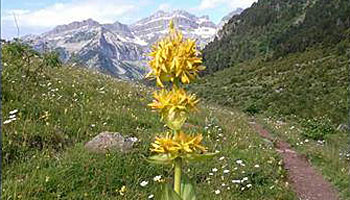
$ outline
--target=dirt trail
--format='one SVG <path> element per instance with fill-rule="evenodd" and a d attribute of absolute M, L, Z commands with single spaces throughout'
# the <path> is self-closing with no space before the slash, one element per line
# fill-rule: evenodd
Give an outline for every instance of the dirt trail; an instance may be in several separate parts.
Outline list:
<path fill-rule="evenodd" d="M 288 175 L 288 179 L 300 200 L 338 200 L 337 193 L 330 183 L 325 180 L 322 175 L 321 175 L 313 169 L 307 158 L 297 153 L 291 148 L 289 144 L 283 141 L 278 140 L 275 144 L 276 151 L 280 153 L 283 158 L 284 165 Z M 250 123 L 262 137 L 272 141 L 275 139 L 271 137 L 270 133 L 259 124 L 255 122 L 250 122 Z"/>

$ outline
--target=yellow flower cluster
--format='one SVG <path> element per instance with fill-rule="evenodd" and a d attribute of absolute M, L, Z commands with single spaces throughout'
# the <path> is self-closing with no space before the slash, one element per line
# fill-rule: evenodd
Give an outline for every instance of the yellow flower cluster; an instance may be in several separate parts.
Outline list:
<path fill-rule="evenodd" d="M 152 70 L 146 77 L 151 77 L 156 78 L 157 85 L 164 88 L 163 82 L 171 81 L 172 82 L 180 81 L 185 84 L 188 84 L 195 79 L 198 74 L 198 72 L 205 69 L 205 67 L 201 65 L 202 61 L 201 57 L 197 57 L 200 53 L 196 48 L 195 40 L 190 39 L 184 40 L 182 33 L 176 31 L 172 22 L 170 24 L 170 32 L 168 36 L 161 40 L 152 47 L 152 51 L 150 55 L 152 58 L 149 64 Z"/>
<path fill-rule="evenodd" d="M 202 135 L 190 135 L 183 132 L 181 128 L 187 119 L 189 113 L 197 110 L 196 107 L 199 101 L 195 95 L 189 94 L 183 89 L 181 84 L 188 84 L 195 79 L 199 71 L 204 69 L 205 67 L 201 65 L 202 61 L 196 48 L 195 41 L 190 39 L 185 40 L 180 32 L 176 31 L 172 22 L 170 22 L 170 34 L 152 47 L 150 66 L 153 70 L 147 76 L 157 79 L 157 86 L 161 87 L 161 90 L 153 93 L 154 99 L 152 103 L 148 104 L 153 110 L 157 110 L 161 116 L 161 120 L 165 121 L 166 125 L 173 130 L 173 134 L 169 133 L 163 136 L 156 137 L 151 146 L 151 151 L 157 153 L 149 158 L 149 161 L 158 164 L 167 164 L 171 163 L 175 164 L 175 178 L 174 185 L 176 185 L 175 191 L 179 192 L 179 176 L 181 176 L 181 160 L 192 161 L 205 158 L 212 155 L 207 153 L 205 147 L 201 145 Z M 164 85 L 165 81 L 171 83 L 166 87 L 171 86 L 171 89 L 166 89 Z"/>
<path fill-rule="evenodd" d="M 191 111 L 195 111 L 197 105 L 199 101 L 195 95 L 187 94 L 185 90 L 180 88 L 174 88 L 169 91 L 163 89 L 158 92 L 153 92 L 154 99 L 152 103 L 148 105 L 153 109 L 159 111 L 161 115 L 161 119 L 166 121 L 169 127 L 175 129 L 173 130 L 178 130 L 182 125 L 187 118 L 187 113 Z"/>
<path fill-rule="evenodd" d="M 160 153 L 164 153 L 173 155 L 177 155 L 191 153 L 202 153 L 206 152 L 206 148 L 200 144 L 203 138 L 201 134 L 194 136 L 189 135 L 184 133 L 185 132 L 180 131 L 179 133 L 174 136 L 170 136 L 172 135 L 168 133 L 164 136 L 158 137 L 157 136 L 154 143 L 152 143 L 152 147 L 150 150 L 153 152 Z"/>

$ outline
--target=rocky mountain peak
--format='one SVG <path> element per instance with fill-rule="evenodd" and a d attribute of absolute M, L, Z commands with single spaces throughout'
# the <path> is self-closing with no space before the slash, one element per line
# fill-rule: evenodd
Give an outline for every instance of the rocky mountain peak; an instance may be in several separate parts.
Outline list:
<path fill-rule="evenodd" d="M 168 27 L 170 20 L 174 21 L 176 27 L 182 31 L 186 37 L 189 37 L 197 40 L 199 45 L 203 46 L 210 41 L 216 32 L 216 25 L 210 21 L 208 16 L 198 17 L 184 10 L 176 10 L 168 12 L 160 10 L 150 16 L 140 20 L 131 25 L 130 26 L 131 31 L 138 37 L 145 41 L 149 44 L 152 44 L 161 37 L 168 33 Z"/>
<path fill-rule="evenodd" d="M 212 39 L 216 32 L 216 25 L 206 16 L 198 17 L 184 10 L 176 10 L 169 12 L 159 10 L 153 14 L 130 25 L 123 24 L 117 21 L 113 23 L 105 24 L 101 24 L 93 19 L 89 19 L 78 22 L 77 21 L 64 25 L 57 26 L 52 30 L 37 36 L 29 36 L 25 38 L 27 42 L 32 44 L 37 50 L 52 49 L 59 52 L 62 60 L 66 62 L 77 60 L 77 59 L 87 67 L 93 69 L 106 73 L 119 78 L 128 79 L 137 79 L 141 78 L 143 74 L 149 70 L 146 66 L 147 52 L 149 52 L 150 46 L 160 38 L 165 36 L 168 32 L 168 28 L 170 20 L 174 20 L 176 27 L 180 29 L 185 36 L 196 40 L 201 49 Z"/>
<path fill-rule="evenodd" d="M 66 25 L 62 25 L 56 26 L 53 30 L 48 32 L 48 34 L 56 34 L 62 32 L 71 30 L 80 28 L 85 26 L 92 27 L 98 27 L 102 25 L 98 22 L 90 18 L 89 19 L 81 21 L 77 21 L 70 23 Z"/>

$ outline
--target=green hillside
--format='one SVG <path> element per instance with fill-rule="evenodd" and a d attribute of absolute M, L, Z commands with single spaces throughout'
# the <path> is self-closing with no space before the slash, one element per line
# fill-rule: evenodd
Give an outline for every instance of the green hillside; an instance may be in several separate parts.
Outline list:
<path fill-rule="evenodd" d="M 146 199 L 152 194 L 156 194 L 160 184 L 152 180 L 156 175 L 165 174 L 165 180 L 171 182 L 172 168 L 148 164 L 145 159 L 149 154 L 150 141 L 159 133 L 165 130 L 156 113 L 151 112 L 146 106 L 151 100 L 149 89 L 141 85 L 120 81 L 101 74 L 74 67 L 58 65 L 53 54 L 41 55 L 18 43 L 7 43 L 2 46 L 2 61 L 3 65 L 2 78 L 2 132 L 3 136 L 2 163 L 2 198 L 7 199 Z M 190 178 L 197 182 L 196 187 L 199 199 L 296 199 L 285 179 L 286 172 L 282 167 L 281 159 L 269 143 L 262 140 L 249 126 L 247 116 L 237 110 L 209 105 L 201 105 L 201 111 L 193 116 L 186 127 L 191 130 L 203 133 L 205 145 L 212 151 L 221 151 L 216 158 L 207 162 L 192 165 L 185 170 L 197 175 Z M 87 152 L 83 144 L 102 131 L 117 131 L 124 135 L 137 137 L 139 141 L 133 150 L 128 154 L 118 153 L 96 154 Z M 143 187 L 139 184 L 143 181 L 149 181 L 148 185 Z M 244 180 L 244 183 L 233 183 L 232 180 Z M 121 193 L 120 189 L 125 185 L 126 191 Z"/>
<path fill-rule="evenodd" d="M 349 162 L 350 158 L 347 121 L 349 112 L 348 97 L 350 89 L 349 83 L 350 59 L 350 2 L 345 0 L 324 1 L 316 0 L 276 0 L 272 1 L 260 0 L 241 14 L 233 17 L 218 34 L 218 37 L 203 49 L 205 64 L 208 70 L 200 80 L 190 88 L 208 102 L 231 108 L 237 108 L 252 115 L 271 132 L 276 139 L 286 141 L 298 152 L 306 157 L 321 174 L 335 186 L 344 200 L 350 198 L 349 182 L 347 178 L 350 174 Z"/>
<path fill-rule="evenodd" d="M 238 15 L 233 17 L 223 28 L 218 34 L 214 41 L 208 44 L 203 51 L 203 55 L 205 64 L 208 68 L 206 72 L 211 73 L 234 65 L 249 60 L 254 59 L 258 57 L 265 60 L 275 60 L 290 53 L 301 52 L 305 51 L 307 48 L 319 45 L 334 47 L 341 41 L 350 38 L 350 2 L 346 0 L 323 1 L 319 0 L 260 0 Z M 343 51 L 349 46 L 349 41 L 338 44 L 338 48 Z"/>
<path fill-rule="evenodd" d="M 253 115 L 273 133 L 275 137 L 287 141 L 300 153 L 306 156 L 311 162 L 338 190 L 344 199 L 350 198 L 349 182 L 350 168 L 349 169 L 350 153 L 348 149 L 349 139 L 347 128 L 336 129 L 347 123 L 349 85 L 348 75 L 350 62 L 348 56 L 336 54 L 336 50 L 321 48 L 319 49 L 310 49 L 302 53 L 290 54 L 282 59 L 268 62 L 258 60 L 248 61 L 204 77 L 193 86 L 192 90 L 196 92 L 209 103 L 215 103 L 229 107 L 234 107 Z M 325 146 L 321 145 L 323 141 Z"/>
<path fill-rule="evenodd" d="M 327 116 L 336 125 L 346 123 L 347 115 L 347 98 L 349 61 L 349 57 L 343 54 L 339 55 L 336 50 L 332 49 L 318 48 L 313 48 L 301 53 L 296 53 L 290 54 L 282 59 L 266 62 L 258 59 L 248 62 L 241 63 L 234 66 L 205 77 L 194 87 L 200 96 L 211 102 L 215 102 L 232 107 L 238 107 L 250 113 L 263 113 L 277 117 L 308 118 Z"/>

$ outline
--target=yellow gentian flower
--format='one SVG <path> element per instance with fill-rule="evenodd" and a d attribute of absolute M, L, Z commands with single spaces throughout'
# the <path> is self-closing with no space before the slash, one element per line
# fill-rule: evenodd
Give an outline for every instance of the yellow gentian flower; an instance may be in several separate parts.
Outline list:
<path fill-rule="evenodd" d="M 147 76 L 148 77 L 155 78 L 158 86 L 164 87 L 163 82 L 172 81 L 170 82 L 180 81 L 185 84 L 188 84 L 195 79 L 198 74 L 198 72 L 205 69 L 205 67 L 201 65 L 203 60 L 199 57 L 200 53 L 197 49 L 196 46 L 195 40 L 190 39 L 184 40 L 181 32 L 177 31 L 174 27 L 172 20 L 170 23 L 170 30 L 169 35 L 152 46 L 152 52 L 150 53 L 151 59 L 149 63 L 152 70 Z"/>
<path fill-rule="evenodd" d="M 154 99 L 152 103 L 148 105 L 153 109 L 159 111 L 161 115 L 161 119 L 165 121 L 169 127 L 175 130 L 179 130 L 187 118 L 188 112 L 196 110 L 196 106 L 199 101 L 195 95 L 187 94 L 184 89 L 176 88 L 171 89 L 173 90 L 168 91 L 163 89 L 158 92 L 153 92 Z"/>
<path fill-rule="evenodd" d="M 173 135 L 172 137 L 170 133 L 168 133 L 164 136 L 156 137 L 155 142 L 151 144 L 152 148 L 150 149 L 152 152 L 168 154 L 180 156 L 185 154 L 198 153 L 202 153 L 207 151 L 205 147 L 201 145 L 201 142 L 203 138 L 201 134 L 195 135 L 196 136 L 189 135 L 181 131 L 174 136 Z"/>

